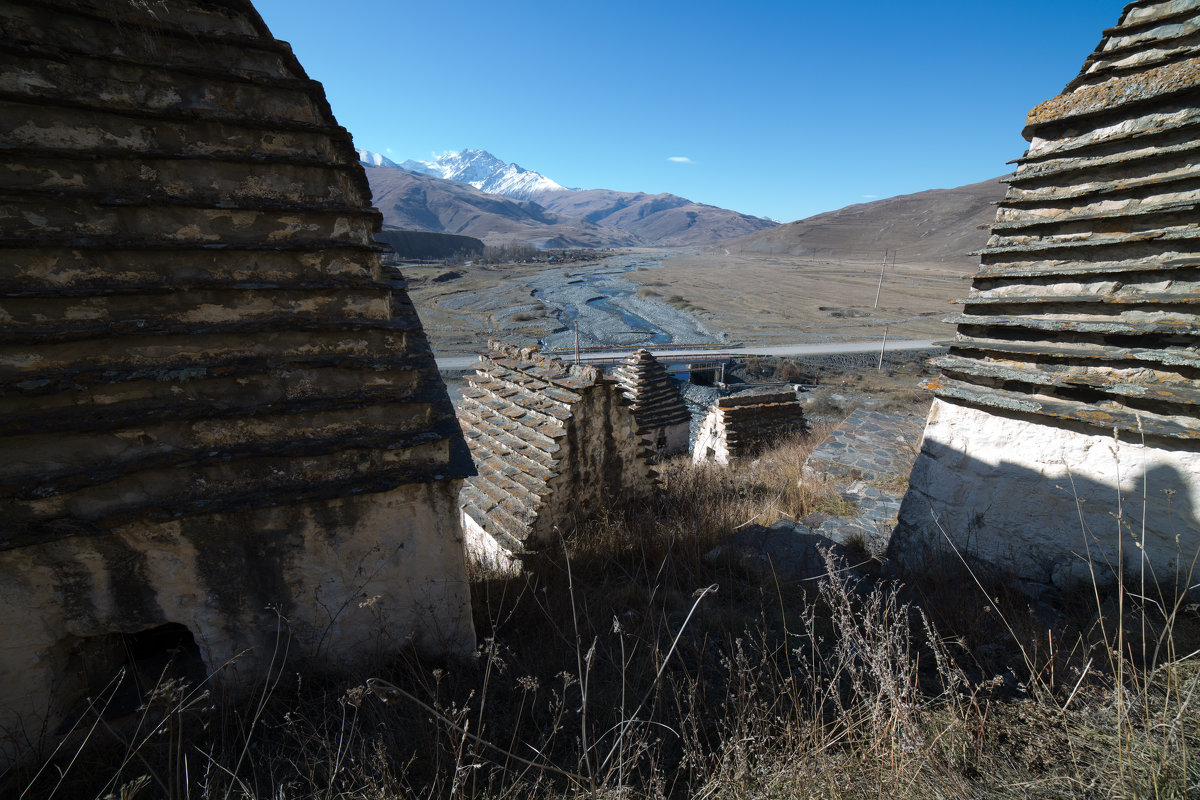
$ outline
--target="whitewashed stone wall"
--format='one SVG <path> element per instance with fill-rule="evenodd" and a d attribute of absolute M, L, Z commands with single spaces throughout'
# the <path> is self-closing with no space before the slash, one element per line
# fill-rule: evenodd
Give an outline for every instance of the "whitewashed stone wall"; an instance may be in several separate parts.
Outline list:
<path fill-rule="evenodd" d="M 1142 0 L 1128 4 L 1063 92 L 1029 111 L 1023 133 L 1031 146 L 1019 159 L 998 212 L 947 354 L 935 361 L 942 374 L 929 384 L 938 398 L 890 551 L 898 562 L 919 566 L 929 553 L 948 548 L 947 537 L 970 558 L 1012 575 L 1032 592 L 1051 585 L 1065 589 L 1095 579 L 1107 583 L 1123 570 L 1136 582 L 1198 586 L 1191 569 L 1200 541 L 1197 480 L 1200 473 L 1200 322 L 1196 273 L 1200 258 L 1200 174 L 1194 154 L 1200 102 L 1200 0 Z"/>
<path fill-rule="evenodd" d="M 705 417 L 698 431 L 695 444 L 692 453 L 692 461 L 695 466 L 707 463 L 726 467 L 730 462 L 730 455 L 727 444 L 723 410 L 714 404 Z"/>
<path fill-rule="evenodd" d="M 803 431 L 806 426 L 801 405 L 792 391 L 742 395 L 719 398 L 702 422 L 693 451 L 693 464 L 709 463 L 726 466 L 734 459 L 752 455 L 791 434 Z"/>
<path fill-rule="evenodd" d="M 685 421 L 674 425 L 653 429 L 649 433 L 650 444 L 656 455 L 660 457 L 688 452 L 690 442 L 690 423 Z"/>
<path fill-rule="evenodd" d="M 1130 433 L 1104 433 L 1082 426 L 1047 424 L 1046 419 L 1012 417 L 951 403 L 935 399 L 889 552 L 908 568 L 922 568 L 931 556 L 956 558 L 951 548 L 1016 575 L 1030 584 L 1048 584 L 1067 591 L 1096 579 L 1105 585 L 1112 582 L 1122 557 L 1126 574 L 1137 580 L 1143 573 L 1166 583 L 1183 582 L 1196 564 L 1200 518 L 1200 447 L 1173 440 L 1139 439 Z M 1192 575 L 1191 584 L 1200 580 L 1200 568 Z"/>
<path fill-rule="evenodd" d="M 405 485 L 390 492 L 152 524 L 134 523 L 100 535 L 77 536 L 0 552 L 0 762 L 12 762 L 30 742 L 59 728 L 84 696 L 102 699 L 113 674 L 86 661 L 88 642 L 117 633 L 134 634 L 166 624 L 182 625 L 192 635 L 212 685 L 235 688 L 260 684 L 266 673 L 295 658 L 333 668 L 368 664 L 411 645 L 431 654 L 458 655 L 472 651 L 474 643 L 462 538 L 455 509 L 458 481 Z"/>

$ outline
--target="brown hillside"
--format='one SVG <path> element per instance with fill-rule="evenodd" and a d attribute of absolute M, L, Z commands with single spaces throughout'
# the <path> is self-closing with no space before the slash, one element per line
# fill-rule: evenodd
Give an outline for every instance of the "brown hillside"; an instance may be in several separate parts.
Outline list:
<path fill-rule="evenodd" d="M 772 221 L 713 206 L 702 204 L 668 193 L 654 194 L 622 192 L 604 189 L 568 190 L 537 193 L 534 199 L 551 211 L 573 217 L 579 217 L 633 234 L 653 244 L 667 246 L 699 245 L 745 235 L 776 226 Z"/>
<path fill-rule="evenodd" d="M 480 192 L 467 184 L 428 176 L 393 167 L 378 167 L 365 170 L 369 180 L 375 205 L 382 213 L 385 227 L 449 233 L 475 237 L 489 244 L 526 242 L 545 247 L 616 247 L 645 245 L 638 236 L 583 219 L 564 217 L 532 202 L 514 200 L 497 195 Z"/>
<path fill-rule="evenodd" d="M 712 252 L 773 255 L 818 256 L 854 259 L 882 257 L 884 250 L 898 250 L 900 261 L 917 262 L 959 263 L 967 270 L 978 262 L 967 253 L 984 247 L 989 236 L 988 229 L 995 216 L 994 204 L 1003 198 L 1007 187 L 1002 177 L 950 189 L 936 189 L 849 206 L 714 245 Z"/>

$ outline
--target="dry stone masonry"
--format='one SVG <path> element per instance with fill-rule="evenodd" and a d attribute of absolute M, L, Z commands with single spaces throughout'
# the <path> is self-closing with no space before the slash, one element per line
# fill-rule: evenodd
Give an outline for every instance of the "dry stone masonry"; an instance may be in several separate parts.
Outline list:
<path fill-rule="evenodd" d="M 805 430 L 803 409 L 794 392 L 784 391 L 732 396 L 718 399 L 705 418 L 700 428 L 693 451 L 693 464 L 711 463 L 727 466 L 732 460 L 752 455 L 768 445 L 788 435 Z"/>
<path fill-rule="evenodd" d="M 640 349 L 628 357 L 613 373 L 630 405 L 639 427 L 638 433 L 645 438 L 655 456 L 660 457 L 688 451 L 691 415 L 683 401 L 676 383 L 648 350 Z"/>
<path fill-rule="evenodd" d="M 1119 567 L 1169 583 L 1186 580 L 1200 545 L 1200 318 L 1200 169 L 1200 0 L 1131 2 L 1063 93 L 1030 111 L 1024 134 L 1030 142 L 1000 208 L 948 355 L 938 360 L 942 372 L 892 549 L 898 558 L 915 564 L 949 540 L 972 555 L 1037 585 L 1073 586 L 1097 576 L 1107 582 Z"/>
<path fill-rule="evenodd" d="M 654 490 L 654 477 L 638 425 L 618 385 L 604 378 L 594 366 L 566 365 L 531 348 L 520 349 L 493 341 L 463 395 L 458 414 L 479 473 L 465 482 L 460 499 L 463 527 L 470 553 L 479 563 L 502 569 L 516 568 L 520 554 L 559 544 L 559 534 L 570 535 L 576 523 L 617 502 L 626 502 L 649 496 Z"/>
<path fill-rule="evenodd" d="M 118 668 L 177 651 L 193 659 L 187 670 L 228 683 L 258 681 L 276 649 L 336 662 L 362 660 L 414 643 L 430 651 L 463 652 L 474 646 L 456 494 L 471 465 L 445 389 L 400 274 L 383 270 L 373 236 L 381 221 L 347 131 L 337 125 L 322 91 L 245 0 L 0 0 L 4 53 L 0 76 L 0 446 L 0 761 L 76 714 L 78 698 L 100 692 Z"/>

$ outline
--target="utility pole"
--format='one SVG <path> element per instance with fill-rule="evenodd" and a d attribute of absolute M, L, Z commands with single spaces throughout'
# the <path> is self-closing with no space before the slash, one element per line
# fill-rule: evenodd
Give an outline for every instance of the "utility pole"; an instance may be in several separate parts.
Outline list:
<path fill-rule="evenodd" d="M 575 330 L 574 351 L 574 360 L 577 365 L 580 359 L 579 352 L 579 325 L 577 319 L 574 326 Z"/>
<path fill-rule="evenodd" d="M 877 367 L 877 371 L 881 370 L 884 357 L 884 353 L 886 349 L 886 343 L 889 325 L 885 325 L 885 328 L 878 365 Z"/>
<path fill-rule="evenodd" d="M 885 271 L 887 267 L 888 256 L 888 252 L 885 248 L 885 252 L 878 285 L 877 288 L 877 294 L 875 300 L 874 308 L 877 309 L 880 297 L 881 289 Z"/>

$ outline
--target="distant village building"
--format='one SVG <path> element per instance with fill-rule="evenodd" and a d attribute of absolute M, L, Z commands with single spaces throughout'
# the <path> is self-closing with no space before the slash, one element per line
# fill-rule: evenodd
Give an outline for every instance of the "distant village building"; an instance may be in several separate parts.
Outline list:
<path fill-rule="evenodd" d="M 613 376 L 621 387 L 639 427 L 638 431 L 645 439 L 654 455 L 658 457 L 687 452 L 689 444 L 691 415 L 681 396 L 677 384 L 648 350 L 640 349 L 628 357 L 614 372 Z"/>
<path fill-rule="evenodd" d="M 520 554 L 560 545 L 560 538 L 573 532 L 576 524 L 615 504 L 634 501 L 652 495 L 655 483 L 638 425 L 617 383 L 604 379 L 594 366 L 568 365 L 529 348 L 522 349 L 492 342 L 463 395 L 458 414 L 479 473 L 464 484 L 460 498 L 463 526 L 469 552 L 477 562 L 502 569 L 516 568 Z"/>
<path fill-rule="evenodd" d="M 381 221 L 347 131 L 337 125 L 322 91 L 245 0 L 68 2 L 5 2 L 6 69 L 0 107 L 0 237 L 4 266 L 0 279 L 0 604 L 0 763 L 9 761 L 84 715 L 84 696 L 112 715 L 135 711 L 140 701 L 132 680 L 110 686 L 118 670 L 148 666 L 151 683 L 172 657 L 180 673 L 236 687 L 260 684 L 268 667 L 287 654 L 329 664 L 364 662 L 411 645 L 439 653 L 470 653 L 474 644 L 463 545 L 455 507 L 459 486 L 473 468 L 446 392 L 400 274 L 382 270 L 373 236 Z M 106 687 L 125 697 L 107 704 Z"/>
<path fill-rule="evenodd" d="M 785 437 L 805 429 L 803 408 L 793 391 L 737 395 L 718 399 L 702 422 L 693 451 L 693 464 L 709 463 L 726 466 L 733 460 L 752 455 Z"/>
<path fill-rule="evenodd" d="M 999 210 L 948 355 L 938 361 L 942 373 L 891 549 L 894 558 L 915 567 L 927 563 L 930 552 L 948 554 L 952 546 L 975 560 L 1022 578 L 1030 588 L 1112 582 L 1117 570 L 1169 584 L 1197 584 L 1200 541 L 1200 317 L 1200 171 L 1196 160 L 1200 112 L 1200 2 L 1132 2 L 1062 93 L 1031 110 L 1023 133 L 1030 143 Z"/>

